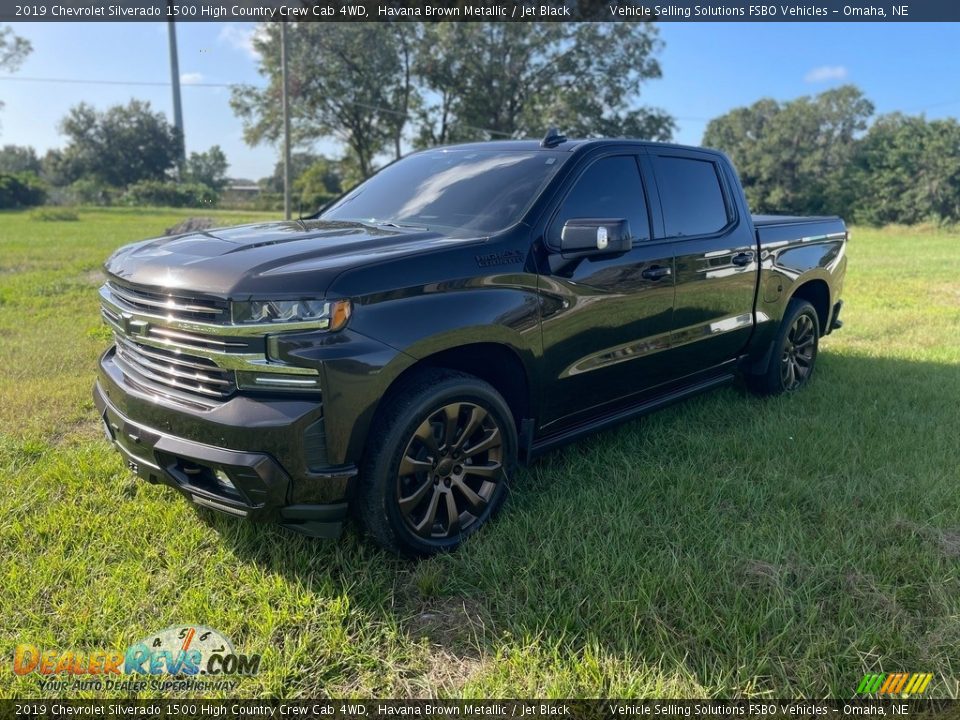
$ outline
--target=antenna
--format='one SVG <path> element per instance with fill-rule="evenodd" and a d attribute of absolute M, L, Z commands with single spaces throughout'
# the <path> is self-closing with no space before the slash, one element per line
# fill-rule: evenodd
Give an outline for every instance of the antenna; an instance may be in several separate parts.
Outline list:
<path fill-rule="evenodd" d="M 539 145 L 543 148 L 553 148 L 563 143 L 568 139 L 565 136 L 560 134 L 556 127 L 550 127 L 542 140 Z"/>

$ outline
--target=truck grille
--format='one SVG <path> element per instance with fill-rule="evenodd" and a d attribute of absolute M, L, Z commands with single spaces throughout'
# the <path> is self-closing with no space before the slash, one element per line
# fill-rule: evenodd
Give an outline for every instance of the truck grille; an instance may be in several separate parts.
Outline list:
<path fill-rule="evenodd" d="M 150 290 L 137 286 L 123 285 L 111 279 L 107 285 L 114 299 L 131 310 L 155 315 L 159 314 L 171 319 L 175 319 L 217 323 L 229 322 L 229 306 L 226 301 L 202 298 L 180 293 L 168 293 Z"/>
<path fill-rule="evenodd" d="M 189 393 L 219 400 L 228 398 L 235 390 L 235 381 L 233 372 L 221 369 L 212 360 L 141 344 L 115 332 L 116 346 L 115 362 L 129 379 L 154 391 L 165 392 Z"/>

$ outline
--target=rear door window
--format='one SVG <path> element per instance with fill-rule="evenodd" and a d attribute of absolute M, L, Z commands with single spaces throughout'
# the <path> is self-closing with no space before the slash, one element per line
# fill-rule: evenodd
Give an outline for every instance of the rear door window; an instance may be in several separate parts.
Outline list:
<path fill-rule="evenodd" d="M 684 157 L 655 156 L 653 160 L 656 174 L 661 206 L 664 216 L 665 229 L 667 237 L 707 235 L 718 232 L 729 224 L 731 217 L 716 163 L 710 161 Z"/>

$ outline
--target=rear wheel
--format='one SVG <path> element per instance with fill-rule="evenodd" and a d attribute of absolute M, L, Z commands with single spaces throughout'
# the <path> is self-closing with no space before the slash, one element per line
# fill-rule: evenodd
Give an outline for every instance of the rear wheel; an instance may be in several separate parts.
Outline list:
<path fill-rule="evenodd" d="M 370 535 L 387 549 L 408 555 L 423 556 L 454 549 L 493 515 L 506 497 L 508 480 L 515 463 L 517 442 L 514 420 L 507 404 L 491 385 L 475 377 L 454 371 L 428 370 L 408 380 L 390 397 L 371 430 L 368 451 L 361 471 L 359 513 Z"/>
<path fill-rule="evenodd" d="M 767 368 L 762 374 L 751 376 L 750 385 L 753 390 L 763 395 L 775 395 L 798 390 L 808 383 L 813 373 L 818 351 L 820 333 L 818 316 L 814 307 L 807 301 L 794 298 L 789 304 L 771 353 Z"/>

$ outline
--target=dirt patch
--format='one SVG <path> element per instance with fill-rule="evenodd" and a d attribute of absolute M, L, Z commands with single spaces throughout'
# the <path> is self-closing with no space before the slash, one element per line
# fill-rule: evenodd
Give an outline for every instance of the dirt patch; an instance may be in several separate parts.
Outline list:
<path fill-rule="evenodd" d="M 852 595 L 861 598 L 871 606 L 889 616 L 900 616 L 904 612 L 902 607 L 895 598 L 887 594 L 878 587 L 873 577 L 853 570 L 844 579 L 845 590 Z"/>
<path fill-rule="evenodd" d="M 201 231 L 217 227 L 219 223 L 211 217 L 191 217 L 165 230 L 164 234 L 168 236 Z"/>
<path fill-rule="evenodd" d="M 411 684 L 410 693 L 418 697 L 434 697 L 440 694 L 457 694 L 470 677 L 480 670 L 484 663 L 484 658 L 479 649 L 479 638 L 485 625 L 482 604 L 472 598 L 453 597 L 435 599 L 420 604 L 403 625 L 411 638 L 425 642 L 426 652 L 424 669 Z"/>
<path fill-rule="evenodd" d="M 474 599 L 459 597 L 433 599 L 422 602 L 405 624 L 408 634 L 415 639 L 426 637 L 431 643 L 447 648 L 474 645 L 477 637 L 484 627 L 482 605 Z"/>
<path fill-rule="evenodd" d="M 893 526 L 896 530 L 907 532 L 937 546 L 941 553 L 948 559 L 960 559 L 960 530 L 954 529 L 939 529 L 931 526 L 921 525 L 902 519 L 898 519 Z"/>
<path fill-rule="evenodd" d="M 960 558 L 960 531 L 954 531 L 950 530 L 941 533 L 938 544 L 941 550 L 945 556 L 952 559 L 956 559 Z"/>

